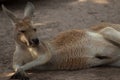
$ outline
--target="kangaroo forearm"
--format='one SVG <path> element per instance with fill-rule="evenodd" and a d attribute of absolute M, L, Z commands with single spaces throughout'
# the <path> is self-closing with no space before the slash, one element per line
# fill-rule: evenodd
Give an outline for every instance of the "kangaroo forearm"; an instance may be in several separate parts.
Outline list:
<path fill-rule="evenodd" d="M 39 58 L 24 65 L 20 67 L 22 70 L 28 70 L 39 65 L 42 65 L 49 61 L 51 57 L 48 55 L 41 55 Z"/>
<path fill-rule="evenodd" d="M 13 64 L 13 68 L 15 72 L 20 68 L 20 65 L 15 64 L 14 66 Z"/>

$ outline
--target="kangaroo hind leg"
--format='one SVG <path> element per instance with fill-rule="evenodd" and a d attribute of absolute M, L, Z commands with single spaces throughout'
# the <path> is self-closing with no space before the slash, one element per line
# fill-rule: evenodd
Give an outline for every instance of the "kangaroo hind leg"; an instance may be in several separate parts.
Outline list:
<path fill-rule="evenodd" d="M 105 39 L 106 37 L 106 39 L 114 42 L 120 44 L 120 32 L 115 29 L 110 27 L 105 27 L 107 28 L 102 28 L 104 29 L 100 30 L 100 34 L 102 34 Z"/>

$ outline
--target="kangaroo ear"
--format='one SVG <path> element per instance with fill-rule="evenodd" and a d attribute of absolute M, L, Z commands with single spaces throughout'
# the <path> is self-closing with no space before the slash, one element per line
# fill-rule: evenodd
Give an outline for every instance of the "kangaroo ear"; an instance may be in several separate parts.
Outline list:
<path fill-rule="evenodd" d="M 34 9 L 35 9 L 34 5 L 30 2 L 27 2 L 27 4 L 25 8 L 24 14 L 24 18 L 30 18 L 31 19 L 34 14 Z"/>
<path fill-rule="evenodd" d="M 6 14 L 8 16 L 13 23 L 17 23 L 18 21 L 17 17 L 13 14 L 14 13 L 9 10 L 3 5 L 2 4 L 2 9 L 5 15 Z"/>

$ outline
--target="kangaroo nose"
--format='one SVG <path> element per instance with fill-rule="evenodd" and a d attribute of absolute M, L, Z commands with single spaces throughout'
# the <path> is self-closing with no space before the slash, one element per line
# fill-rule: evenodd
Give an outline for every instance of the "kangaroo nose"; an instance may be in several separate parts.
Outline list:
<path fill-rule="evenodd" d="M 39 39 L 37 37 L 36 39 L 32 39 L 32 42 L 37 45 L 38 43 L 39 45 Z"/>

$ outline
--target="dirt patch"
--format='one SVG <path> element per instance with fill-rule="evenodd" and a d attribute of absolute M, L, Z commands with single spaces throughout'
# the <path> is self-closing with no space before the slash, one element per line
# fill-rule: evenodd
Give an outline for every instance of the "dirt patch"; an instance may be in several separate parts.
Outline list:
<path fill-rule="evenodd" d="M 45 40 L 50 39 L 56 35 L 58 33 L 65 30 L 73 29 L 77 29 L 86 28 L 90 26 L 94 25 L 101 22 L 106 22 L 119 23 L 120 19 L 120 4 L 119 6 L 120 1 L 118 0 L 33 0 L 35 1 L 31 1 L 35 4 L 36 7 L 35 16 L 33 19 L 33 21 L 43 25 L 39 26 L 38 27 L 38 32 L 39 38 Z M 119 80 L 120 78 L 120 70 L 119 68 L 103 67 L 101 68 L 94 68 L 76 71 L 51 71 L 34 73 L 30 73 L 29 78 L 30 76 L 31 80 Z M 8 20 L 1 10 L 0 11 L 0 80 L 7 80 L 13 71 L 12 68 L 12 58 L 15 47 L 14 41 L 13 38 L 13 27 L 9 20 Z M 8 3 L 6 2 L 3 4 L 16 13 L 18 16 L 22 16 L 23 14 L 23 10 L 25 3 L 26 5 L 27 0 L 23 1 L 19 0 L 20 1 L 12 1 Z"/>

